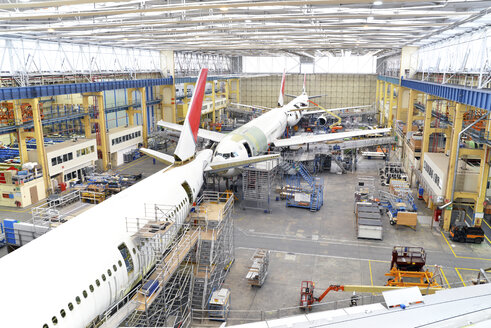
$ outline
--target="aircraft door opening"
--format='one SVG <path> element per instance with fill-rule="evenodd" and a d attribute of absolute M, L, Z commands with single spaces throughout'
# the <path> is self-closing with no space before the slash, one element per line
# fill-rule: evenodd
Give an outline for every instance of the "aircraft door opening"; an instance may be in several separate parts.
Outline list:
<path fill-rule="evenodd" d="M 245 140 L 243 143 L 243 144 L 247 152 L 248 156 L 248 157 L 252 157 L 252 153 L 251 149 L 249 145 Z"/>
<path fill-rule="evenodd" d="M 193 205 L 192 204 L 193 198 L 192 190 L 187 181 L 184 181 L 181 185 L 185 191 L 188 197 L 189 204 Z"/>

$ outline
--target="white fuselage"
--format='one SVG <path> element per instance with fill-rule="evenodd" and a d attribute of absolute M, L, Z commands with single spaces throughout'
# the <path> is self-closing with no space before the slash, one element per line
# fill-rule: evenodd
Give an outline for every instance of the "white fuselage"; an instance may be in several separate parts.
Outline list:
<path fill-rule="evenodd" d="M 218 161 L 222 161 L 231 158 L 247 159 L 248 157 L 255 156 L 265 153 L 273 141 L 281 137 L 285 131 L 286 127 L 296 125 L 302 117 L 302 112 L 300 109 L 308 107 L 308 96 L 304 93 L 294 99 L 283 107 L 273 109 L 258 117 L 226 135 L 218 144 L 215 150 L 213 160 Z M 221 176 L 230 177 L 239 174 L 240 170 L 236 168 L 221 172 Z"/>
<path fill-rule="evenodd" d="M 151 255 L 143 256 L 147 252 L 142 252 L 132 239 L 133 232 L 128 231 L 126 224 L 128 220 L 139 218 L 141 223 L 145 223 L 145 205 L 158 205 L 175 206 L 176 212 L 171 214 L 171 220 L 178 224 L 184 221 L 203 183 L 203 169 L 211 159 L 211 150 L 204 150 L 196 155 L 195 159 L 187 164 L 158 172 L 81 214 L 12 253 L 0 259 L 0 290 L 3 296 L 0 301 L 2 327 L 30 327 L 34 328 L 53 327 L 84 327 L 125 295 L 130 289 L 155 262 Z M 119 248 L 126 247 L 131 255 L 134 268 L 130 273 Z M 176 233 L 175 228 L 168 233 Z M 184 185 L 189 186 L 186 191 Z"/>

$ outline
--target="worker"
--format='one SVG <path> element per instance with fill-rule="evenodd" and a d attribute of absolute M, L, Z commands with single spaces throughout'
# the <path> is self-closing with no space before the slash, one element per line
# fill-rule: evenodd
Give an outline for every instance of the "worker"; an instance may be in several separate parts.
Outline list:
<path fill-rule="evenodd" d="M 360 296 L 358 295 L 354 292 L 353 293 L 352 297 L 351 295 L 350 303 L 350 307 L 357 306 L 357 302 L 360 300 Z"/>

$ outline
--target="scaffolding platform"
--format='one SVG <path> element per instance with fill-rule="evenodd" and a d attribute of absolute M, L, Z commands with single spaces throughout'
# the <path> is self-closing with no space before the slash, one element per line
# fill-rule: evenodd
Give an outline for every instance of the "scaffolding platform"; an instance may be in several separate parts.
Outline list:
<path fill-rule="evenodd" d="M 200 234 L 200 230 L 192 230 L 188 230 L 188 231 L 182 235 L 178 242 L 174 243 L 172 247 L 165 257 L 157 264 L 154 271 L 147 280 L 147 282 L 153 282 L 156 284 L 156 288 L 149 293 L 145 290 L 143 288 L 138 291 L 134 298 L 134 299 L 138 304 L 135 311 L 146 311 L 147 309 L 159 295 L 162 289 L 161 286 L 165 285 L 176 271 L 191 250 L 198 242 Z"/>
<path fill-rule="evenodd" d="M 208 308 L 210 296 L 213 292 L 221 288 L 227 274 L 234 259 L 233 222 L 231 215 L 233 211 L 234 197 L 233 193 L 228 192 L 222 193 L 211 191 L 204 191 L 202 196 L 198 198 L 195 210 L 190 213 L 187 221 L 193 227 L 199 227 L 201 230 L 201 239 L 200 248 L 195 254 L 191 254 L 191 260 L 194 266 L 193 271 L 194 285 L 192 297 L 192 319 L 198 321 L 208 319 Z"/>
<path fill-rule="evenodd" d="M 250 208 L 251 209 L 258 209 L 262 210 L 266 213 L 271 213 L 271 203 L 272 191 L 274 182 L 278 168 L 279 160 L 270 160 L 264 162 L 256 163 L 244 168 L 242 172 L 242 192 L 241 207 L 244 209 Z"/>

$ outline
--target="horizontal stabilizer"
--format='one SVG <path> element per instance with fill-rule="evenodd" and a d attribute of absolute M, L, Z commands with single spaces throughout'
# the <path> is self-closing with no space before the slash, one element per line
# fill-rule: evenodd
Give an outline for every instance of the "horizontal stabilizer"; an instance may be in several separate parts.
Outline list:
<path fill-rule="evenodd" d="M 341 140 L 347 138 L 358 137 L 368 135 L 389 133 L 391 130 L 391 128 L 379 128 L 381 129 L 365 130 L 358 130 L 346 132 L 335 133 L 319 134 L 303 136 L 294 136 L 290 138 L 283 139 L 279 139 L 274 141 L 274 145 L 277 147 L 281 147 L 294 146 L 311 143 L 331 141 L 332 140 Z"/>
<path fill-rule="evenodd" d="M 161 162 L 165 164 L 170 165 L 174 164 L 174 160 L 173 156 L 168 155 L 151 149 L 144 148 L 140 148 L 140 152 Z"/>
<path fill-rule="evenodd" d="M 223 139 L 225 135 L 221 133 L 204 129 L 199 129 L 198 132 L 198 137 L 205 139 L 210 140 L 214 142 L 218 142 Z M 184 126 L 179 124 L 162 121 L 158 121 L 158 126 L 171 130 L 175 131 L 182 132 L 183 127 Z"/>
<path fill-rule="evenodd" d="M 205 171 L 210 172 L 215 172 L 225 170 L 236 167 L 244 166 L 250 164 L 270 160 L 275 159 L 280 157 L 280 154 L 271 154 L 265 155 L 256 156 L 245 159 L 229 159 L 221 161 L 216 161 L 209 163 L 205 170 Z"/>
<path fill-rule="evenodd" d="M 329 95 L 327 94 L 321 94 L 323 95 L 318 95 L 308 96 L 308 99 L 312 99 L 324 97 Z"/>

